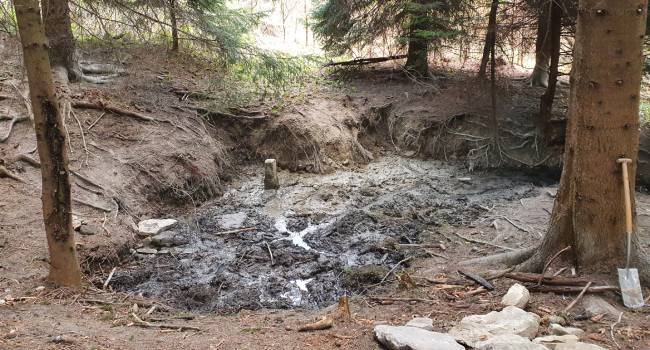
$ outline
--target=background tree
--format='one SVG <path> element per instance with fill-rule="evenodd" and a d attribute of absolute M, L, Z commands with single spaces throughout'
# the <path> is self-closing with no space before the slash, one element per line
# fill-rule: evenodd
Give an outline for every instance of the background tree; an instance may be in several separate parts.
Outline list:
<path fill-rule="evenodd" d="M 43 28 L 38 0 L 22 0 L 14 2 L 19 31 L 23 48 L 23 57 L 28 79 L 38 151 L 41 164 L 42 180 L 42 194 L 43 214 L 50 258 L 50 267 L 49 280 L 59 285 L 68 286 L 77 286 L 81 284 L 81 273 L 77 259 L 72 222 L 71 196 L 68 166 L 68 153 L 61 107 L 56 96 L 48 54 L 46 37 Z M 64 43 L 54 43 L 60 45 Z"/>
<path fill-rule="evenodd" d="M 543 241 L 532 257 L 519 268 L 529 270 L 539 270 L 552 254 L 567 246 L 571 246 L 575 262 L 579 267 L 596 266 L 601 263 L 611 267 L 622 260 L 625 250 L 623 203 L 620 166 L 615 161 L 622 156 L 637 160 L 639 137 L 639 98 L 643 58 L 642 49 L 647 13 L 647 1 L 623 0 L 605 2 L 598 0 L 581 0 L 577 26 L 568 121 L 564 157 L 564 168 L 548 231 Z M 642 255 L 636 235 L 633 240 L 638 259 Z M 641 271 L 647 281 L 649 270 L 646 264 Z M 635 174 L 636 164 L 631 167 L 631 175 Z"/>
<path fill-rule="evenodd" d="M 67 0 L 41 0 L 43 12 L 43 23 L 45 27 L 45 33 L 49 42 L 49 51 L 50 63 L 52 67 L 59 67 L 63 68 L 67 71 L 69 81 L 76 81 L 81 79 L 83 75 L 80 69 L 76 53 L 76 46 L 74 37 L 72 31 L 69 5 Z"/>

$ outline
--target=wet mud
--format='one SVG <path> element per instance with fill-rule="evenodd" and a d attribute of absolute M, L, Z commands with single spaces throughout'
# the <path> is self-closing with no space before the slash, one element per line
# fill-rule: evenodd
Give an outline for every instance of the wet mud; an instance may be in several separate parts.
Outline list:
<path fill-rule="evenodd" d="M 538 195 L 540 186 L 547 180 L 520 173 L 470 173 L 461 167 L 439 162 L 396 157 L 385 157 L 361 169 L 340 171 L 330 175 L 280 173 L 281 189 L 267 191 L 263 189 L 262 166 L 245 168 L 239 181 L 233 183 L 223 196 L 195 215 L 184 219 L 169 235 L 174 236 L 156 249 L 134 250 L 125 264 L 113 278 L 113 288 L 163 300 L 172 305 L 188 310 L 230 312 L 242 309 L 277 308 L 315 308 L 333 304 L 341 295 L 367 292 L 368 287 L 381 281 L 391 268 L 406 257 L 404 251 L 396 248 L 400 244 L 417 244 L 441 227 L 468 227 L 487 216 L 491 206 Z"/>

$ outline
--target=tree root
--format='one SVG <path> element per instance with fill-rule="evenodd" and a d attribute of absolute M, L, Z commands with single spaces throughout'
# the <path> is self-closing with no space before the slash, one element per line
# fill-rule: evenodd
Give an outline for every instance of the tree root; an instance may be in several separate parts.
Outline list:
<path fill-rule="evenodd" d="M 124 109 L 108 103 L 102 101 L 98 102 L 84 101 L 73 101 L 72 106 L 76 108 L 92 109 L 97 110 L 108 112 L 134 118 L 142 121 L 151 122 L 156 122 L 167 123 L 171 124 L 171 121 L 158 119 L 137 112 Z"/>
<path fill-rule="evenodd" d="M 0 178 L 10 178 L 16 181 L 23 183 L 25 183 L 25 181 L 16 175 L 11 172 L 2 165 L 0 165 Z"/>
<path fill-rule="evenodd" d="M 16 116 L 12 117 L 4 116 L 0 116 L 0 121 L 5 120 L 10 120 L 8 130 L 4 136 L 0 137 L 0 143 L 2 143 L 6 141 L 10 136 L 12 132 L 14 125 L 21 122 L 29 120 L 30 119 L 26 116 Z"/>
<path fill-rule="evenodd" d="M 459 262 L 459 265 L 491 265 L 498 264 L 515 265 L 520 263 L 532 256 L 534 254 L 538 247 L 533 247 L 517 250 L 493 255 L 489 256 L 476 258 L 463 261 Z"/>

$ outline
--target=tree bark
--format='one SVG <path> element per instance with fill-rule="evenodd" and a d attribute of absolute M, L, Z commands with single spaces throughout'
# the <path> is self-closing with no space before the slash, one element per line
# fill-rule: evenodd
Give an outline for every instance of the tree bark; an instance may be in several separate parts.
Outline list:
<path fill-rule="evenodd" d="M 550 49 L 551 60 L 546 81 L 547 88 L 540 101 L 540 112 L 538 118 L 537 127 L 539 135 L 545 135 L 544 138 L 547 139 L 546 135 L 548 134 L 547 127 L 548 123 L 552 116 L 552 108 L 556 90 L 560 53 L 562 21 L 563 11 L 561 5 L 556 1 L 551 1 L 551 8 L 549 12 L 550 22 L 547 41 L 550 42 L 551 51 Z M 535 71 L 532 80 L 533 86 L 535 83 Z"/>
<path fill-rule="evenodd" d="M 552 9 L 560 6 L 556 1 L 548 0 L 543 0 L 540 5 L 537 25 L 538 23 L 535 47 L 536 47 L 535 54 L 536 61 L 535 66 L 531 75 L 531 85 L 539 87 L 547 87 L 549 80 L 549 66 L 553 52 L 552 27 L 553 26 Z"/>
<path fill-rule="evenodd" d="M 68 164 L 68 150 L 63 125 L 62 111 L 57 99 L 47 48 L 47 41 L 42 24 L 38 0 L 23 0 L 14 2 L 23 49 L 24 66 L 27 72 L 39 157 L 41 162 L 43 215 L 50 256 L 50 268 L 49 279 L 56 284 L 66 286 L 77 286 L 81 284 L 81 274 L 77 258 L 71 216 L 71 197 Z"/>
<path fill-rule="evenodd" d="M 69 5 L 67 0 L 42 0 L 43 16 L 43 22 L 45 30 L 45 34 L 49 42 L 49 58 L 51 67 L 61 66 L 66 68 L 68 74 L 69 81 L 79 81 L 83 76 L 77 58 L 75 40 L 72 33 Z"/>
<path fill-rule="evenodd" d="M 176 0 L 169 0 L 169 11 L 171 28 L 172 40 L 172 45 L 171 52 L 178 52 L 179 48 L 179 42 L 177 22 L 177 9 Z"/>
<path fill-rule="evenodd" d="M 486 77 L 487 67 L 489 62 L 491 49 L 496 43 L 496 23 L 499 0 L 492 0 L 488 24 L 481 62 L 479 70 L 478 77 L 483 79 Z"/>
<path fill-rule="evenodd" d="M 423 13 L 418 7 L 411 15 L 409 27 L 408 41 L 407 60 L 405 64 L 405 69 L 421 77 L 429 76 L 428 53 L 429 43 L 427 39 L 422 37 L 422 32 L 426 30 L 426 13 Z M 423 0 L 419 0 L 417 4 L 423 4 Z"/>
<path fill-rule="evenodd" d="M 643 57 L 642 49 L 647 11 L 647 0 L 619 0 L 615 1 L 581 0 L 579 6 L 567 129 L 566 135 L 563 172 L 548 231 L 536 253 L 526 262 L 518 267 L 522 270 L 539 271 L 551 255 L 568 245 L 572 246 L 573 260 L 579 268 L 603 268 L 610 269 L 623 262 L 625 251 L 624 205 L 620 164 L 615 161 L 623 156 L 635 160 L 630 168 L 632 189 L 634 184 L 639 143 L 639 98 Z M 638 258 L 645 255 L 639 248 L 638 237 L 634 234 L 633 243 Z M 649 269 L 640 269 L 642 279 L 648 277 Z"/>

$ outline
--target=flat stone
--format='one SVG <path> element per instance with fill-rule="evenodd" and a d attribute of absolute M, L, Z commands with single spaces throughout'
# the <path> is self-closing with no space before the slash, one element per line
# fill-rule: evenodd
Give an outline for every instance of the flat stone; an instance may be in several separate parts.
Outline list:
<path fill-rule="evenodd" d="M 459 324 L 452 328 L 449 332 L 456 340 L 469 346 L 475 347 L 479 342 L 484 341 L 495 335 L 509 334 L 513 334 L 530 339 L 534 338 L 537 334 L 539 326 L 540 317 L 533 313 L 527 312 L 519 308 L 512 306 L 508 306 L 499 312 L 494 311 L 484 315 L 475 315 L 464 317 Z"/>
<path fill-rule="evenodd" d="M 225 230 L 236 229 L 243 227 L 244 223 L 248 216 L 245 212 L 238 212 L 234 213 L 221 215 L 217 218 L 218 223 L 221 228 Z"/>
<path fill-rule="evenodd" d="M 533 343 L 527 338 L 512 334 L 503 334 L 494 336 L 485 341 L 478 342 L 476 349 L 479 350 L 548 350 L 545 346 Z"/>
<path fill-rule="evenodd" d="M 561 325 L 553 323 L 554 324 L 550 324 L 549 328 L 550 334 L 555 335 L 573 335 L 579 338 L 583 338 L 585 331 L 579 328 L 569 327 L 565 327 Z"/>
<path fill-rule="evenodd" d="M 570 344 L 579 342 L 579 338 L 574 335 L 564 335 L 560 336 L 554 335 L 539 337 L 534 339 L 533 342 L 537 344 L 543 345 L 551 350 L 555 350 L 559 345 L 564 344 Z"/>
<path fill-rule="evenodd" d="M 173 219 L 147 219 L 139 222 L 138 227 L 138 234 L 142 236 L 148 236 L 155 235 L 171 228 L 177 224 L 177 220 Z"/>
<path fill-rule="evenodd" d="M 582 300 L 581 304 L 584 309 L 592 316 L 602 314 L 606 314 L 609 318 L 617 319 L 621 312 L 619 309 L 612 305 L 602 298 L 598 296 L 592 295 L 586 295 Z"/>
<path fill-rule="evenodd" d="M 607 350 L 607 349 L 594 344 L 583 343 L 581 342 L 576 342 L 578 343 L 561 344 L 556 347 L 555 350 Z"/>
<path fill-rule="evenodd" d="M 155 247 L 171 247 L 186 244 L 188 243 L 188 240 L 177 232 L 173 230 L 165 231 L 151 237 L 149 244 Z"/>
<path fill-rule="evenodd" d="M 91 224 L 83 223 L 78 227 L 78 232 L 82 235 L 95 235 L 99 234 L 102 230 L 100 226 Z"/>
<path fill-rule="evenodd" d="M 501 303 L 504 306 L 514 306 L 519 308 L 524 309 L 530 299 L 530 294 L 526 287 L 518 283 L 516 283 L 510 287 L 507 293 L 503 297 Z"/>
<path fill-rule="evenodd" d="M 390 350 L 466 350 L 463 346 L 457 343 L 452 336 L 446 334 L 428 331 L 420 328 L 403 326 L 378 325 L 374 329 L 374 335 L 377 341 Z"/>
<path fill-rule="evenodd" d="M 415 318 L 414 318 L 407 322 L 406 326 L 410 327 L 414 327 L 424 329 L 429 331 L 433 331 L 433 322 L 431 318 L 419 317 Z"/>

